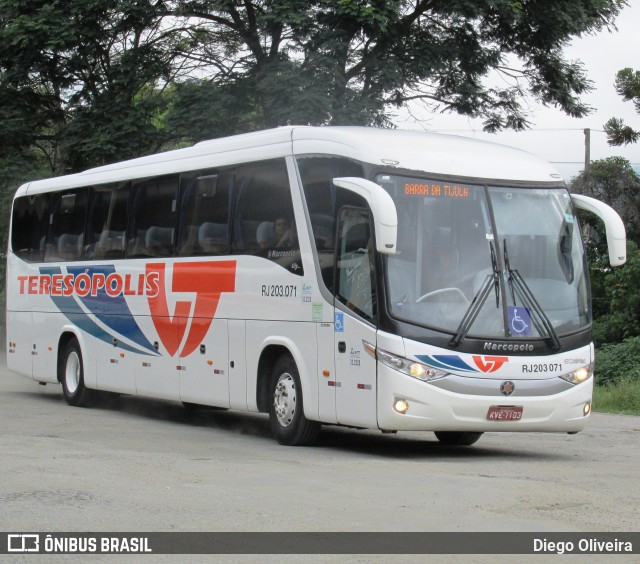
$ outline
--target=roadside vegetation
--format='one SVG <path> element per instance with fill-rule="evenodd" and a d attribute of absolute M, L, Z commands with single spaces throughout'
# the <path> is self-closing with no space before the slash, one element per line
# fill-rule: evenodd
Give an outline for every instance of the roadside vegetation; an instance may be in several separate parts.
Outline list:
<path fill-rule="evenodd" d="M 640 185 L 640 178 L 626 159 L 614 157 L 593 162 L 587 171 L 575 178 L 570 187 L 572 191 L 592 196 L 608 203 L 622 216 L 627 232 L 627 262 L 621 267 L 611 268 L 608 263 L 604 236 L 597 223 L 591 223 L 592 217 L 581 216 L 587 247 L 591 281 L 594 324 L 593 335 L 596 347 L 594 411 L 634 414 L 640 416 Z"/>
<path fill-rule="evenodd" d="M 640 416 L 640 380 L 637 379 L 625 378 L 614 384 L 606 385 L 597 385 L 594 391 L 593 400 L 593 409 L 595 412 L 616 413 Z"/>
<path fill-rule="evenodd" d="M 620 343 L 602 345 L 596 352 L 596 364 L 595 368 L 596 380 L 596 386 L 594 394 L 593 405 L 595 411 L 640 415 L 640 337 L 629 337 Z"/>

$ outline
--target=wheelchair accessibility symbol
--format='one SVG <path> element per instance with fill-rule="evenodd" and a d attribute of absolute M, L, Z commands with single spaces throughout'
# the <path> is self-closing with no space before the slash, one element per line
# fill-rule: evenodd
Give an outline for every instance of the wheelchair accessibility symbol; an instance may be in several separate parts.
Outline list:
<path fill-rule="evenodd" d="M 334 331 L 338 333 L 340 333 L 344 332 L 344 313 L 340 312 L 336 312 L 335 314 L 334 325 Z"/>
<path fill-rule="evenodd" d="M 529 309 L 521 306 L 508 306 L 508 314 L 509 332 L 512 335 L 527 336 L 532 336 L 532 326 L 530 313 Z"/>

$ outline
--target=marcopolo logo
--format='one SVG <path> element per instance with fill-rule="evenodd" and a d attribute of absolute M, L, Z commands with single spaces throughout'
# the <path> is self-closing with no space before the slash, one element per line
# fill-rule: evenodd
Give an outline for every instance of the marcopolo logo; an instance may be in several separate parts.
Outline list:
<path fill-rule="evenodd" d="M 86 266 L 66 266 L 66 273 L 59 267 L 41 267 L 38 275 L 17 277 L 19 293 L 27 295 L 48 295 L 60 311 L 78 327 L 100 340 L 110 343 L 117 339 L 119 347 L 134 352 L 153 355 L 159 354 L 138 325 L 126 299 L 138 297 L 146 300 L 151 319 L 160 341 L 170 356 L 186 357 L 197 348 L 204 338 L 216 313 L 221 294 L 235 291 L 236 261 L 202 261 L 174 263 L 169 276 L 167 263 L 146 263 L 144 273 L 117 273 L 114 265 Z"/>

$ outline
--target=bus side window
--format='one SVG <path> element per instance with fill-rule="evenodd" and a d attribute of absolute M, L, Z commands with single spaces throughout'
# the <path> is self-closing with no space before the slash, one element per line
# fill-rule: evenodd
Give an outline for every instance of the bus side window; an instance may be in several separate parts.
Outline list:
<path fill-rule="evenodd" d="M 12 222 L 11 245 L 13 252 L 20 258 L 29 262 L 41 262 L 44 257 L 45 244 L 49 221 L 49 195 L 44 194 L 35 196 L 25 196 L 16 199 L 13 209 Z"/>
<path fill-rule="evenodd" d="M 85 253 L 86 258 L 97 259 L 105 259 L 122 258 L 124 254 L 124 247 L 127 216 L 127 211 L 130 183 L 126 182 L 119 184 L 112 184 L 92 187 L 89 198 L 89 208 L 87 222 Z"/>
<path fill-rule="evenodd" d="M 376 316 L 376 288 L 372 230 L 368 212 L 362 209 L 346 207 L 340 213 L 337 267 L 337 286 L 336 297 L 353 311 L 369 320 L 373 320 Z"/>
<path fill-rule="evenodd" d="M 176 249 L 179 256 L 205 255 L 221 255 L 228 253 L 230 233 L 229 226 L 230 204 L 230 193 L 234 178 L 233 174 L 228 171 L 206 170 L 193 172 L 181 174 L 179 230 Z"/>
<path fill-rule="evenodd" d="M 177 203 L 178 175 L 150 178 L 133 184 L 128 228 L 127 233 L 127 257 L 167 257 L 172 256 L 174 247 Z"/>
<path fill-rule="evenodd" d="M 80 190 L 58 193 L 53 196 L 51 210 L 49 232 L 46 242 L 44 259 L 48 262 L 57 261 L 69 261 L 78 260 L 82 254 L 87 206 L 87 189 Z"/>
<path fill-rule="evenodd" d="M 285 161 L 279 159 L 238 166 L 235 188 L 235 209 L 232 242 L 233 251 L 266 257 L 298 274 L 302 273 L 299 251 L 299 245 L 289 182 Z"/>
<path fill-rule="evenodd" d="M 292 216 L 292 209 L 289 186 L 285 162 L 281 160 L 270 160 L 238 166 L 237 170 L 234 223 L 232 240 L 234 250 L 251 254 L 259 254 L 260 247 L 257 235 L 265 230 L 260 227 L 275 221 L 275 216 L 282 213 Z"/>
<path fill-rule="evenodd" d="M 344 200 L 349 197 L 344 190 L 337 191 L 332 182 L 332 178 L 343 177 L 363 177 L 363 168 L 359 163 L 340 157 L 332 157 L 300 156 L 297 162 L 313 233 L 313 240 L 315 244 L 323 280 L 326 287 L 333 293 L 334 266 L 335 262 L 335 236 L 337 216 L 343 204 L 350 203 Z"/>

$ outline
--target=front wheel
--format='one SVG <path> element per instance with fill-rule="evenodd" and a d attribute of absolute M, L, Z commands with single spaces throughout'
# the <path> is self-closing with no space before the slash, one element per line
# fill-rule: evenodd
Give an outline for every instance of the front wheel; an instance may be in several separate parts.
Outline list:
<path fill-rule="evenodd" d="M 321 427 L 319 422 L 309 420 L 304 416 L 302 389 L 296 364 L 291 356 L 283 355 L 277 361 L 272 372 L 270 384 L 269 418 L 272 431 L 279 443 L 284 445 L 297 446 L 310 444 L 316 439 Z"/>
<path fill-rule="evenodd" d="M 85 387 L 84 380 L 84 374 L 82 354 L 77 340 L 73 338 L 66 344 L 60 357 L 58 368 L 58 377 L 62 385 L 64 398 L 69 405 L 80 407 L 89 407 L 95 404 L 97 397 L 97 391 Z"/>
<path fill-rule="evenodd" d="M 483 433 L 481 432 L 435 432 L 435 435 L 441 444 L 451 446 L 468 446 L 477 442 Z"/>

